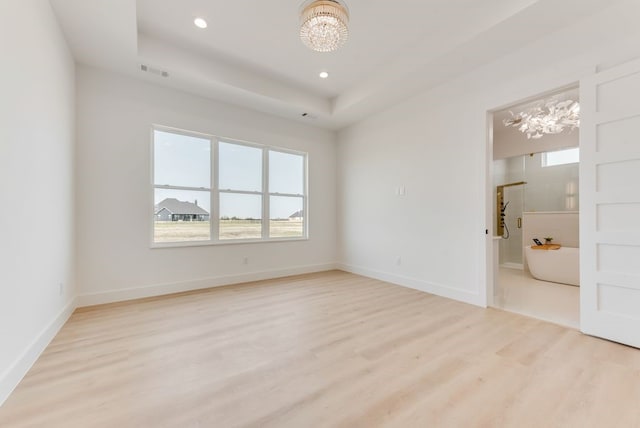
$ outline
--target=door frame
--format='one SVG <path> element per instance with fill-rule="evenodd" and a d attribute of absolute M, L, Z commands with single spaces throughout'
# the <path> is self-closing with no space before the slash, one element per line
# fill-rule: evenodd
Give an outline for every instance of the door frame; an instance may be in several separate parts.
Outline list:
<path fill-rule="evenodd" d="M 493 175 L 493 119 L 494 113 L 516 105 L 528 102 L 567 90 L 580 87 L 580 77 L 576 76 L 575 78 L 552 82 L 538 82 L 534 87 L 541 88 L 528 91 L 522 96 L 514 95 L 511 99 L 497 102 L 490 107 L 486 109 L 486 136 L 484 157 L 485 161 L 483 177 L 485 199 L 484 203 L 485 213 L 485 239 L 481 258 L 484 262 L 484 285 L 480 291 L 484 296 L 485 306 L 494 308 L 494 295 L 497 288 L 496 284 L 498 268 L 498 261 L 494 249 L 494 245 L 499 245 L 494 237 L 495 229 L 493 210 L 493 194 L 494 190 Z M 590 75 L 596 72 L 595 67 L 584 71 L 579 75 Z M 579 165 L 579 175 L 582 169 Z"/>

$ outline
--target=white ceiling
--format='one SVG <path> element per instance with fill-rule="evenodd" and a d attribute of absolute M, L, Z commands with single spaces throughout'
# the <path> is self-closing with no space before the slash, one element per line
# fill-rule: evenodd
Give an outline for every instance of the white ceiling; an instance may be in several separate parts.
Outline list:
<path fill-rule="evenodd" d="M 333 53 L 314 53 L 304 46 L 298 38 L 298 13 L 301 0 L 50 0 L 77 61 L 126 74 L 208 97 L 332 129 L 338 129 L 403 99 L 415 92 L 434 86 L 517 49 L 552 31 L 612 4 L 612 0 L 395 0 L 346 0 L 351 13 L 350 38 L 343 48 Z M 168 71 L 168 78 L 141 72 L 140 64 Z M 192 24 L 196 16 L 205 18 L 209 25 L 204 31 Z M 329 79 L 319 80 L 318 73 L 325 70 L 331 73 Z M 302 118 L 301 113 L 307 113 L 312 117 Z"/>

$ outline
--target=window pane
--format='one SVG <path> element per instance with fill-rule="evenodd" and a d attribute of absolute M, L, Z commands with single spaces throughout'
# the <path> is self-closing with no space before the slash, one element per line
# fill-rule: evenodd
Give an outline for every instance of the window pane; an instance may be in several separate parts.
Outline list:
<path fill-rule="evenodd" d="M 269 151 L 269 193 L 304 194 L 304 156 L 274 151 Z"/>
<path fill-rule="evenodd" d="M 219 142 L 219 189 L 226 190 L 262 191 L 262 149 L 235 144 Z"/>
<path fill-rule="evenodd" d="M 544 153 L 543 160 L 543 167 L 554 166 L 575 163 L 579 163 L 579 148 L 570 149 Z"/>
<path fill-rule="evenodd" d="M 154 184 L 163 185 L 210 188 L 210 140 L 155 130 L 154 135 Z"/>
<path fill-rule="evenodd" d="M 270 196 L 270 237 L 300 237 L 304 236 L 304 213 L 303 209 L 304 201 L 301 197 Z"/>
<path fill-rule="evenodd" d="M 262 235 L 261 215 L 262 209 L 262 197 L 259 195 L 252 195 L 232 193 L 220 193 L 220 214 L 219 237 L 222 240 L 235 239 L 259 239 Z"/>
<path fill-rule="evenodd" d="M 154 242 L 180 242 L 210 240 L 210 217 L 209 213 L 210 205 L 210 192 L 155 189 L 154 206 Z"/>

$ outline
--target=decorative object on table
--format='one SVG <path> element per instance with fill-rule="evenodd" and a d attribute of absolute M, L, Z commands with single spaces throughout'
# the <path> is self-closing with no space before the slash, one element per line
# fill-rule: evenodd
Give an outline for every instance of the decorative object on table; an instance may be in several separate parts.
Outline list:
<path fill-rule="evenodd" d="M 561 245 L 557 244 L 552 244 L 553 237 L 546 237 L 542 239 L 546 240 L 544 245 L 542 242 L 536 238 L 532 239 L 535 243 L 536 244 L 531 246 L 532 249 L 541 250 L 557 250 L 561 248 Z"/>

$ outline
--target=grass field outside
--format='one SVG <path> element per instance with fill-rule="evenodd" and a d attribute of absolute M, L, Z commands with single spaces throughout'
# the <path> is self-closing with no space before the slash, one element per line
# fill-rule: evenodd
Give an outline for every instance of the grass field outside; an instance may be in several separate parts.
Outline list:
<path fill-rule="evenodd" d="M 203 221 L 184 222 L 182 221 L 156 221 L 154 224 L 154 241 L 158 243 L 193 241 L 205 241 L 210 239 L 209 232 L 211 223 Z M 261 239 L 262 225 L 260 220 L 220 220 L 220 225 L 219 236 L 220 240 L 247 239 Z M 283 238 L 302 237 L 304 233 L 303 224 L 303 220 L 270 220 L 270 238 Z"/>

